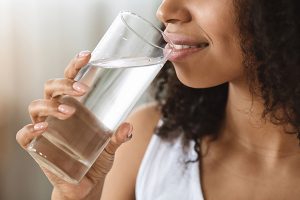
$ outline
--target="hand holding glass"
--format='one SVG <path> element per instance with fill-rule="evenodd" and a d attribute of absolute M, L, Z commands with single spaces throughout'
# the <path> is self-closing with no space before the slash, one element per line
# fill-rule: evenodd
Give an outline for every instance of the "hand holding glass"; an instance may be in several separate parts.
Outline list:
<path fill-rule="evenodd" d="M 92 53 L 92 56 L 88 65 L 81 69 L 75 80 L 87 84 L 90 88 L 87 94 L 80 100 L 74 98 L 66 95 L 59 98 L 59 102 L 76 108 L 76 112 L 69 118 L 65 120 L 60 120 L 50 116 L 46 120 L 49 125 L 45 133 L 33 140 L 29 145 L 27 149 L 31 156 L 42 166 L 61 178 L 71 183 L 78 183 L 83 177 L 98 157 L 119 125 L 123 122 L 139 99 L 163 66 L 172 50 L 172 45 L 165 42 L 163 32 L 146 20 L 135 14 L 128 12 L 121 12 L 114 21 Z"/>

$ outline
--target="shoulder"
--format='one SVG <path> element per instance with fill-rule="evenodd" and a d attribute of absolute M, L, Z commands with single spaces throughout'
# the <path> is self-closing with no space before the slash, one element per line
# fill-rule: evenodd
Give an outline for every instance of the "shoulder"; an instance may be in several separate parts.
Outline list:
<path fill-rule="evenodd" d="M 143 104 L 135 108 L 132 113 L 131 113 L 127 119 L 128 121 L 132 121 L 133 119 L 133 122 L 141 120 L 144 120 L 149 122 L 158 120 L 158 119 L 160 116 L 160 111 L 157 102 L 148 102 L 150 103 Z"/>
<path fill-rule="evenodd" d="M 160 112 L 158 105 L 156 102 L 152 102 L 140 106 L 135 109 L 134 110 L 130 116 L 128 117 L 126 121 L 130 122 L 133 126 L 134 127 L 133 134 L 138 138 L 142 138 L 146 139 L 152 136 L 154 129 L 156 126 L 160 118 L 161 113 Z"/>
<path fill-rule="evenodd" d="M 161 115 L 158 106 L 159 105 L 155 102 L 151 102 L 137 107 L 127 119 L 126 121 L 130 122 L 133 126 L 133 137 L 131 141 L 123 145 L 123 149 L 120 149 L 120 155 L 122 152 L 124 148 L 124 153 L 128 153 L 129 150 L 133 156 L 134 155 L 137 163 L 141 164 L 140 163 L 143 157 L 147 147 L 154 132 L 154 130 L 156 126 L 157 125 Z M 135 166 L 138 167 L 140 166 Z"/>
<path fill-rule="evenodd" d="M 160 113 L 159 108 L 157 102 L 151 102 L 137 107 L 133 111 L 125 121 L 130 122 L 133 126 L 133 136 L 131 140 L 120 146 L 116 153 L 115 158 L 114 164 L 105 181 L 103 192 L 103 197 L 100 199 L 129 199 L 134 199 L 135 183 L 138 171 L 145 152 L 152 136 L 155 128 L 160 118 Z"/>

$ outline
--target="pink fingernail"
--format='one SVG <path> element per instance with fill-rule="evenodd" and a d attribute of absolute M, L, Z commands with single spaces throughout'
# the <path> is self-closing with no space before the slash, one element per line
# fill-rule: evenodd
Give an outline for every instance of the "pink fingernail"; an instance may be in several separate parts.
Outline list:
<path fill-rule="evenodd" d="M 130 132 L 128 136 L 127 135 L 128 140 L 132 139 L 132 135 L 133 136 L 131 132 Z"/>
<path fill-rule="evenodd" d="M 73 85 L 73 89 L 77 91 L 77 92 L 84 93 L 88 90 L 88 87 L 85 85 L 79 82 L 75 82 Z"/>
<path fill-rule="evenodd" d="M 36 131 L 45 129 L 48 125 L 48 123 L 46 122 L 41 122 L 34 125 L 34 130 Z"/>
<path fill-rule="evenodd" d="M 62 113 L 67 114 L 71 114 L 75 112 L 75 108 L 72 107 L 64 104 L 62 104 L 58 106 L 58 111 L 60 111 Z"/>
<path fill-rule="evenodd" d="M 91 54 L 91 52 L 87 50 L 83 51 L 82 51 L 78 54 L 78 58 L 85 57 Z"/>
<path fill-rule="evenodd" d="M 132 125 L 128 123 L 129 126 L 127 130 L 128 132 L 127 138 L 131 139 L 132 137 L 133 126 Z"/>

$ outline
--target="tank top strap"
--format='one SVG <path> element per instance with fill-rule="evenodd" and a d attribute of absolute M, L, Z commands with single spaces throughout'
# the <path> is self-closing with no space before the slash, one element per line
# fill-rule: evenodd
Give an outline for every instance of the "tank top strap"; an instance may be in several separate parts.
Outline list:
<path fill-rule="evenodd" d="M 136 199 L 141 200 L 204 200 L 201 188 L 199 169 L 199 162 L 195 162 L 187 164 L 185 161 L 195 159 L 197 155 L 193 148 L 193 143 L 192 141 L 189 147 L 188 152 L 184 153 L 182 147 L 182 138 L 178 137 L 174 142 L 165 141 L 155 134 L 153 134 L 144 156 L 137 176 L 136 185 Z M 162 121 L 160 120 L 157 126 L 162 126 Z"/>

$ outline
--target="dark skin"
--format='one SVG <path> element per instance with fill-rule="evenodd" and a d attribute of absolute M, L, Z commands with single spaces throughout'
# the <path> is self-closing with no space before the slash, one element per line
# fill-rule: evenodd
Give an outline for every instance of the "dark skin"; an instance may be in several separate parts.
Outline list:
<path fill-rule="evenodd" d="M 272 124 L 268 118 L 262 119 L 262 115 L 264 108 L 262 99 L 258 96 L 250 93 L 246 77 L 243 71 L 242 54 L 239 44 L 237 26 L 234 22 L 235 18 L 232 0 L 214 0 L 210 1 L 192 0 L 187 1 L 173 0 L 164 0 L 158 11 L 158 17 L 166 26 L 165 33 L 177 34 L 189 37 L 194 41 L 202 41 L 205 37 L 209 43 L 209 47 L 186 56 L 171 60 L 175 69 L 177 76 L 182 83 L 193 88 L 203 88 L 215 86 L 225 82 L 229 82 L 229 91 L 224 120 L 218 138 L 211 143 L 208 137 L 203 139 L 201 148 L 204 154 L 200 162 L 202 188 L 206 199 L 211 200 L 221 199 L 225 200 L 240 199 L 259 200 L 272 199 L 299 199 L 300 191 L 292 188 L 299 184 L 300 151 L 296 136 L 284 132 L 283 127 Z"/>
<path fill-rule="evenodd" d="M 293 189 L 299 182 L 300 152 L 296 135 L 284 133 L 283 127 L 277 126 L 267 121 L 261 120 L 261 115 L 263 108 L 260 98 L 255 98 L 254 103 L 251 103 L 251 96 L 236 86 L 232 84 L 229 91 L 229 97 L 226 109 L 226 116 L 218 139 L 213 142 L 208 142 L 207 138 L 203 141 L 202 146 L 203 152 L 207 152 L 201 160 L 201 167 L 202 185 L 204 193 L 207 199 L 255 199 L 259 200 L 268 199 L 298 199 L 300 194 L 299 190 Z"/>
<path fill-rule="evenodd" d="M 32 124 L 28 124 L 18 131 L 16 138 L 21 147 L 25 149 L 33 138 L 42 134 L 47 129 L 48 125 L 45 121 L 46 117 L 50 115 L 62 120 L 69 118 L 75 111 L 75 109 L 67 105 L 61 104 L 57 101 L 56 97 L 60 95 L 69 95 L 78 98 L 85 94 L 89 87 L 83 83 L 78 83 L 73 80 L 76 75 L 81 68 L 86 65 L 90 58 L 90 52 L 82 52 L 73 59 L 66 68 L 63 79 L 53 79 L 46 82 L 44 92 L 44 99 L 34 100 L 29 106 L 29 113 L 32 120 Z M 130 140 L 133 128 L 130 123 L 122 123 L 116 131 L 108 145 L 95 162 L 80 183 L 76 185 L 68 183 L 60 178 L 56 176 L 46 169 L 42 167 L 41 168 L 53 186 L 52 199 L 58 200 L 59 199 L 98 199 L 100 198 L 105 178 L 112 166 L 114 158 L 114 154 L 121 144 Z"/>
<path fill-rule="evenodd" d="M 164 0 L 157 12 L 157 16 L 166 26 L 165 32 L 179 45 L 189 45 L 187 39 L 194 43 L 205 42 L 209 45 L 202 49 L 196 47 L 189 53 L 182 56 L 182 50 L 176 52 L 171 60 L 174 66 L 178 78 L 185 85 L 196 88 L 205 88 L 229 82 L 229 91 L 224 120 L 218 138 L 212 142 L 209 138 L 202 138 L 201 145 L 203 156 L 200 161 L 201 179 L 202 189 L 206 200 L 272 200 L 294 200 L 299 199 L 300 193 L 298 189 L 300 173 L 300 149 L 295 135 L 285 134 L 283 127 L 272 124 L 268 118 L 262 120 L 261 116 L 264 108 L 262 99 L 258 96 L 252 96 L 243 68 L 243 56 L 240 48 L 237 25 L 235 24 L 234 7 L 231 0 Z M 135 134 L 131 142 L 120 146 L 126 139 L 128 132 L 119 131 L 118 137 L 113 140 L 113 154 L 118 147 L 114 164 L 108 175 L 99 173 L 99 169 L 94 170 L 98 178 L 92 180 L 88 176 L 79 186 L 74 187 L 45 172 L 54 187 L 52 199 L 96 199 L 109 200 L 114 199 L 131 200 L 135 199 L 135 181 L 141 161 L 156 124 L 161 115 L 155 103 L 137 109 L 127 120 L 134 126 Z M 75 92 L 72 79 L 78 70 L 87 63 L 89 58 L 89 54 L 82 58 L 75 58 L 67 68 L 64 79 L 56 79 L 47 82 L 45 90 L 45 99 L 31 104 L 30 113 L 34 123 L 26 126 L 17 133 L 17 139 L 24 149 L 34 136 L 40 134 L 46 129 L 46 125 L 39 130 L 33 130 L 33 126 L 44 119 L 48 115 L 53 115 L 59 118 L 69 117 L 72 113 L 72 107 L 64 114 L 58 111 L 58 105 L 48 99 L 53 96 L 68 93 L 74 96 L 81 96 L 80 91 Z M 109 172 L 111 164 L 106 168 Z"/>

